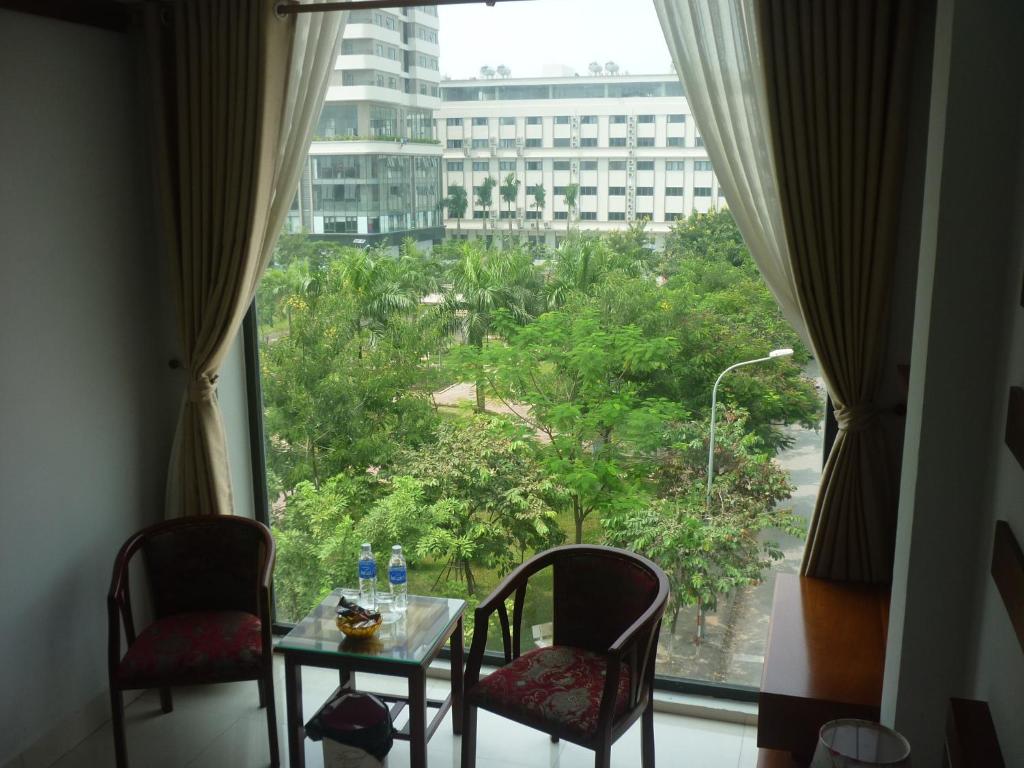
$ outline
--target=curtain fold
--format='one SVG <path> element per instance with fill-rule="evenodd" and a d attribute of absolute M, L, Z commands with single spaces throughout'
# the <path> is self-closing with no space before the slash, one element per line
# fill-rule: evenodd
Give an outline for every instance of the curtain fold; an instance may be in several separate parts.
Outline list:
<path fill-rule="evenodd" d="M 291 203 L 334 62 L 336 48 L 346 13 L 318 13 L 280 19 L 274 12 L 276 0 L 181 0 L 162 9 L 150 3 L 145 11 L 155 105 L 155 136 L 164 238 L 172 269 L 187 384 L 168 474 L 166 515 L 231 513 L 233 509 L 225 432 L 216 392 L 217 374 L 265 269 Z"/>
<path fill-rule="evenodd" d="M 896 494 L 876 397 L 886 352 L 890 298 L 902 183 L 908 77 L 912 54 L 913 0 L 759 0 L 758 15 L 773 150 L 792 269 L 804 320 L 836 410 L 839 432 L 824 469 L 803 563 L 803 574 L 850 581 L 885 582 L 890 581 L 895 533 Z"/>
<path fill-rule="evenodd" d="M 753 0 L 654 0 L 665 37 L 713 166 L 736 222 L 753 258 L 791 326 L 809 343 L 791 268 L 769 130 L 767 100 Z"/>

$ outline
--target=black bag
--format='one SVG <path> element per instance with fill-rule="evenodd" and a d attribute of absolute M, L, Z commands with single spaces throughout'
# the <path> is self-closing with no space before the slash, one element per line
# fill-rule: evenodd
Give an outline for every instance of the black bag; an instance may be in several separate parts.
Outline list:
<path fill-rule="evenodd" d="M 315 741 L 327 738 L 343 744 L 361 749 L 382 761 L 389 752 L 393 744 L 394 729 L 389 708 L 384 702 L 371 694 L 355 692 L 344 692 L 325 704 L 306 725 L 306 734 Z"/>

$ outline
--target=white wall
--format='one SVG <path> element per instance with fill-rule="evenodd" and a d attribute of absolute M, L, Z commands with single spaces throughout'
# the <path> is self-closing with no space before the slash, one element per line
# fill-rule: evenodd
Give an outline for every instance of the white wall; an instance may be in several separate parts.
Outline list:
<path fill-rule="evenodd" d="M 1024 654 L 1014 639 L 989 575 L 994 519 L 1008 516 L 1024 540 L 1024 470 L 1009 463 L 1003 439 L 1008 384 L 1021 382 L 1023 362 L 1020 297 L 1024 251 L 1022 196 L 1024 141 L 1024 6 L 1015 0 L 975 3 L 964 0 L 938 0 L 932 100 L 905 448 L 882 717 L 911 739 L 915 765 L 938 765 L 949 697 L 979 697 L 990 702 L 1008 765 L 1024 765 L 1024 734 L 1018 726 L 1024 697 Z"/>
<path fill-rule="evenodd" d="M 114 33 L 0 10 L 0 281 L 0 603 L 4 618 L 0 648 L 0 765 L 12 760 L 50 728 L 61 723 L 67 739 L 89 725 L 82 718 L 106 715 L 106 596 L 114 554 L 130 533 L 162 516 L 165 467 L 182 384 L 166 364 L 176 354 L 171 305 L 160 288 L 161 271 L 150 208 L 152 196 L 134 72 L 138 69 L 128 38 Z M 37 751 L 30 762 L 46 764 L 49 756 Z"/>

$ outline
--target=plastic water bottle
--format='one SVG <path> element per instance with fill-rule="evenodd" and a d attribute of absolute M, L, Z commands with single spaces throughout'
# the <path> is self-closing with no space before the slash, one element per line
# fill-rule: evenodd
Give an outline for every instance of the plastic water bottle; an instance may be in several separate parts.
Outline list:
<path fill-rule="evenodd" d="M 370 543 L 363 543 L 360 554 L 358 567 L 360 603 L 363 607 L 373 610 L 376 606 L 376 592 L 377 570 L 376 561 Z"/>
<path fill-rule="evenodd" d="M 398 612 L 406 612 L 408 604 L 407 565 L 400 545 L 393 545 L 392 554 L 389 562 L 388 573 L 390 588 L 394 603 L 394 610 Z"/>

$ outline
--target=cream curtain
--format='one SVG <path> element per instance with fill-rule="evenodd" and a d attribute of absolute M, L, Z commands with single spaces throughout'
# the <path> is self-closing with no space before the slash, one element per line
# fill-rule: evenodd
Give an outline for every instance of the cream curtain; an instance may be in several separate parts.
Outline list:
<path fill-rule="evenodd" d="M 189 514 L 230 514 L 233 510 L 225 433 L 216 393 L 217 373 L 269 260 L 292 199 L 331 72 L 345 13 L 323 13 L 277 18 L 274 0 L 180 0 L 160 10 L 152 3 L 145 12 L 157 113 L 155 122 L 165 241 L 173 273 L 173 288 L 178 305 L 184 364 L 188 381 L 168 474 L 167 517 Z"/>
<path fill-rule="evenodd" d="M 790 258 L 803 316 L 836 409 L 839 433 L 825 467 L 803 562 L 805 575 L 853 581 L 886 582 L 891 578 L 896 499 L 875 397 L 886 350 L 891 287 L 901 191 L 908 77 L 913 45 L 913 0 L 760 0 L 758 8 L 772 141 Z"/>
<path fill-rule="evenodd" d="M 671 53 L 686 91 L 686 97 L 731 210 L 753 258 L 778 301 L 784 316 L 805 341 L 809 341 L 799 304 L 786 241 L 768 125 L 765 85 L 761 67 L 761 54 L 753 0 L 653 0 Z"/>

